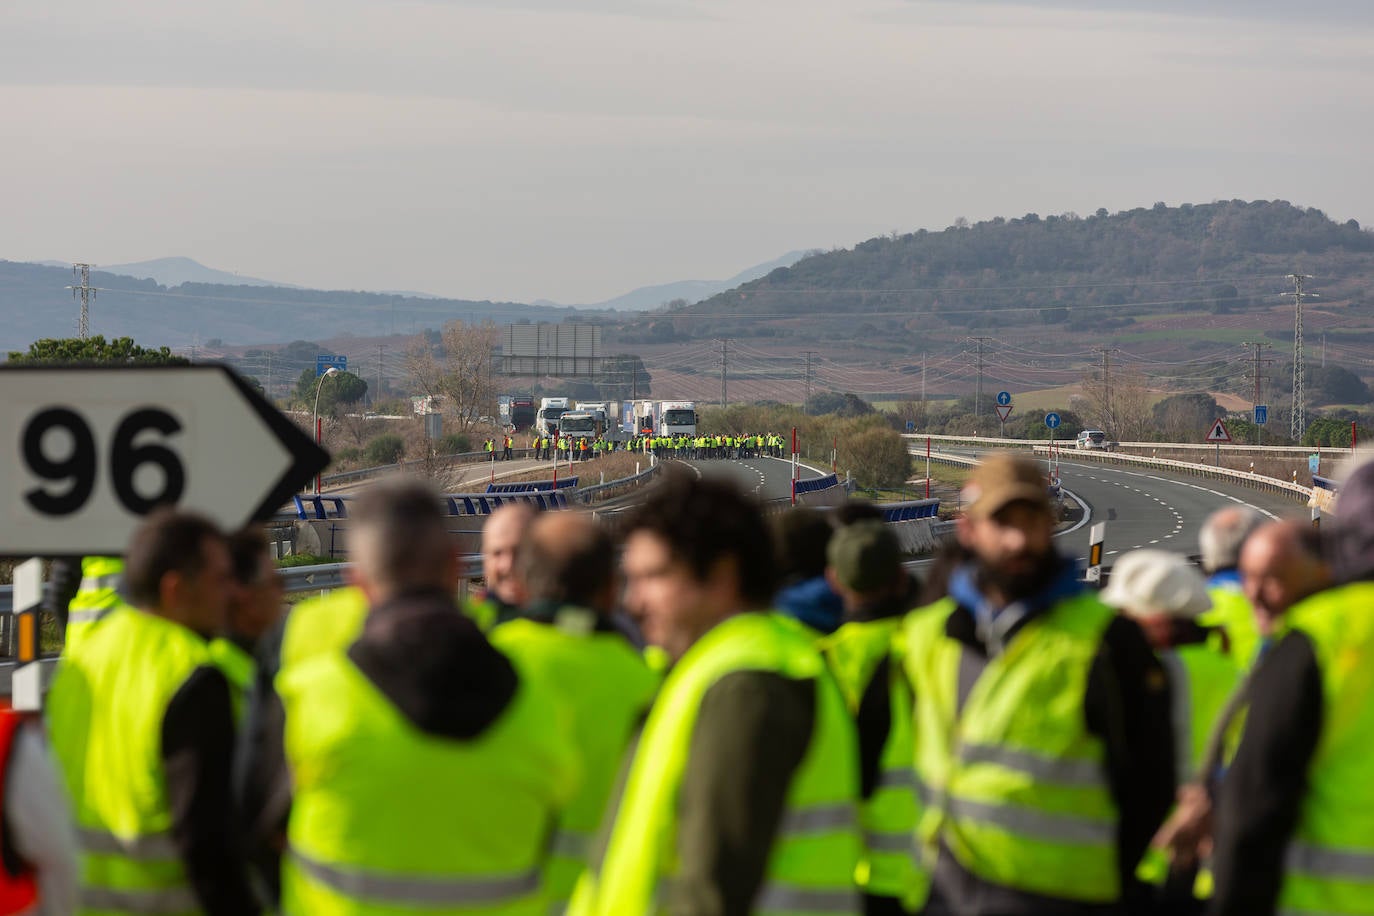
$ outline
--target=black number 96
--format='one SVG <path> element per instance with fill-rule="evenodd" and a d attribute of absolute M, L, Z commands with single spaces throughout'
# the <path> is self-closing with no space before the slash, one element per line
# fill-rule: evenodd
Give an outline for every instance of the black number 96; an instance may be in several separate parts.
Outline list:
<path fill-rule="evenodd" d="M 98 472 L 98 457 L 95 439 L 89 425 L 78 413 L 67 408 L 50 407 L 36 413 L 24 429 L 22 446 L 25 463 L 35 476 L 58 485 L 51 488 L 40 486 L 25 492 L 25 499 L 36 510 L 47 515 L 68 515 L 81 510 L 93 492 Z M 112 487 L 119 502 L 132 513 L 143 515 L 158 505 L 177 502 L 185 488 L 185 470 L 176 452 L 161 444 L 134 445 L 134 440 L 148 429 L 168 436 L 181 430 L 181 423 L 166 411 L 145 407 L 133 411 L 122 418 L 116 428 L 110 448 L 109 470 Z M 156 465 L 163 473 L 160 492 L 146 496 L 134 489 L 133 480 L 138 468 L 146 464 Z M 44 449 L 44 439 L 52 430 L 64 430 L 71 438 L 70 451 L 60 458 L 51 457 Z"/>

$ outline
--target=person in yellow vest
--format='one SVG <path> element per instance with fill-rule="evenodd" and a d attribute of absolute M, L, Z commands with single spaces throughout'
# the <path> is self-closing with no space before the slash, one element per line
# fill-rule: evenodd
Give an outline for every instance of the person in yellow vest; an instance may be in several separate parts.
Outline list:
<path fill-rule="evenodd" d="M 910 613 L 902 626 L 904 665 L 913 690 L 916 774 L 926 802 L 919 831 L 932 872 L 932 889 L 925 913 L 936 916 L 1115 914 L 1150 894 L 1135 876 L 1136 866 L 1174 799 L 1174 761 L 1168 678 L 1136 623 L 1113 612 L 1079 581 L 1074 561 L 1059 557 L 1052 542 L 1056 522 L 1041 467 L 1026 456 L 993 452 L 971 473 L 960 497 L 966 510 L 956 523 L 956 537 L 969 558 L 950 571 L 946 598 Z"/>
<path fill-rule="evenodd" d="M 123 582 L 124 560 L 118 557 L 104 556 L 88 556 L 81 559 L 81 577 L 78 589 L 68 605 L 64 639 L 64 652 L 70 653 L 78 648 L 85 637 L 109 612 L 125 603 L 119 592 Z"/>
<path fill-rule="evenodd" d="M 645 637 L 673 662 L 631 754 L 606 838 L 578 885 L 568 912 L 581 916 L 635 913 L 855 913 L 861 907 L 853 878 L 860 856 L 856 803 L 858 787 L 857 739 L 840 692 L 812 641 L 766 611 L 773 591 L 773 556 L 767 528 L 757 506 L 728 481 L 697 478 L 688 468 L 672 467 L 627 520 L 623 559 L 626 609 L 640 621 Z"/>
<path fill-rule="evenodd" d="M 232 800 L 230 763 L 235 749 L 235 727 L 228 682 L 211 657 L 207 640 L 224 626 L 232 571 L 225 538 L 212 522 L 194 514 L 163 508 L 150 515 L 132 535 L 126 555 L 125 586 L 132 606 L 113 609 L 88 636 L 80 650 L 60 662 L 47 701 L 48 730 L 72 805 L 82 852 L 81 912 L 254 914 L 259 911 L 232 828 L 238 817 Z"/>
<path fill-rule="evenodd" d="M 1339 490 L 1339 511 L 1322 530 L 1321 542 L 1335 585 L 1298 602 L 1285 614 L 1285 631 L 1254 670 L 1248 689 L 1249 704 L 1240 745 L 1221 785 L 1216 814 L 1214 864 L 1216 886 L 1210 914 L 1221 916 L 1315 913 L 1348 916 L 1374 913 L 1374 782 L 1368 777 L 1369 761 L 1374 758 L 1374 560 L 1374 464 L 1366 462 L 1354 468 Z"/>
<path fill-rule="evenodd" d="M 608 532 L 588 512 L 570 511 L 543 514 L 534 521 L 517 551 L 517 570 L 529 598 L 519 618 L 499 625 L 491 633 L 491 643 L 510 657 L 521 675 L 553 686 L 570 722 L 573 746 L 578 754 L 583 779 L 552 839 L 548 894 L 556 907 L 566 904 L 576 880 L 587 864 L 588 851 L 602 819 L 624 749 L 653 699 L 659 679 L 613 619 L 612 612 L 619 591 L 614 545 Z"/>
<path fill-rule="evenodd" d="M 519 608 L 527 601 L 524 587 L 516 568 L 517 551 L 538 511 L 529 503 L 522 501 L 506 502 L 489 515 L 482 528 L 481 550 L 484 585 L 482 589 L 466 596 L 462 604 L 462 610 L 484 630 L 519 616 Z"/>
<path fill-rule="evenodd" d="M 929 881 L 919 860 L 915 834 L 919 808 L 913 771 L 912 701 L 894 645 L 904 614 L 916 605 L 916 582 L 903 570 L 901 547 L 884 522 L 868 520 L 840 528 L 828 541 L 826 577 L 845 604 L 845 622 L 820 644 L 858 726 L 862 803 L 861 814 L 865 854 L 856 878 L 865 895 L 865 916 L 896 916 L 916 912 L 924 902 Z"/>
<path fill-rule="evenodd" d="M 285 914 L 453 914 L 479 912 L 546 914 L 544 883 L 548 842 L 578 784 L 577 764 L 552 686 L 522 675 L 454 605 L 461 564 L 435 492 L 420 480 L 398 479 L 377 484 L 356 500 L 350 526 L 351 575 L 369 602 L 362 633 L 343 653 L 327 652 L 283 668 L 276 678 L 278 741 L 264 743 L 247 762 L 246 782 L 287 787 L 290 811 L 282 860 L 280 911 Z M 272 831 L 254 837 L 262 845 L 277 842 Z"/>
<path fill-rule="evenodd" d="M 1241 552 L 1238 568 L 1244 593 L 1252 607 L 1262 654 L 1282 634 L 1285 616 L 1290 608 L 1301 600 L 1331 586 L 1331 570 L 1322 552 L 1319 530 L 1304 521 L 1291 519 L 1264 524 L 1247 538 Z"/>
<path fill-rule="evenodd" d="M 272 559 L 267 540 L 260 527 L 250 526 L 230 535 L 228 540 L 234 584 L 228 604 L 226 629 L 209 643 L 211 654 L 228 679 L 237 716 L 241 719 L 256 676 L 256 654 L 259 641 L 276 626 L 283 614 L 284 584 Z"/>
<path fill-rule="evenodd" d="M 1225 706 L 1239 685 L 1241 673 L 1229 655 L 1208 644 L 1208 633 L 1196 619 L 1212 606 L 1202 574 L 1181 556 L 1161 550 L 1139 549 L 1122 554 L 1111 570 L 1108 584 L 1100 596 L 1103 602 L 1137 620 L 1169 675 L 1175 732 L 1175 768 L 1180 785 L 1196 783 L 1212 732 Z M 1199 886 L 1197 861 L 1181 860 L 1171 864 L 1164 851 L 1151 848 L 1137 871 L 1138 877 L 1158 887 L 1157 905 L 1181 916 L 1201 912 L 1209 879 Z"/>
<path fill-rule="evenodd" d="M 1252 667 L 1258 656 L 1260 644 L 1258 628 L 1250 601 L 1246 598 L 1238 569 L 1241 552 L 1245 542 L 1267 519 L 1259 511 L 1248 506 L 1232 506 L 1209 514 L 1199 532 L 1199 550 L 1213 607 L 1199 619 L 1204 626 L 1218 628 L 1225 638 L 1218 643 L 1224 645 L 1242 671 Z"/>

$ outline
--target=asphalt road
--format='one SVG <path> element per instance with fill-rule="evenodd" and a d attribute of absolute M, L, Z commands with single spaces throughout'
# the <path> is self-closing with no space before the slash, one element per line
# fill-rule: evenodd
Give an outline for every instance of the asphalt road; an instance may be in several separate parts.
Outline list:
<path fill-rule="evenodd" d="M 1113 557 L 1127 550 L 1148 547 L 1189 555 L 1198 554 L 1198 533 L 1205 518 L 1217 509 L 1237 505 L 1249 505 L 1274 518 L 1291 517 L 1307 518 L 1308 509 L 1295 499 L 1220 481 L 1176 474 L 1163 470 L 1074 461 L 1067 457 L 1060 462 L 1061 485 L 1088 506 L 1088 517 L 1083 525 L 1060 535 L 1060 550 L 1086 560 L 1091 524 L 1105 522 L 1104 566 L 1111 566 Z"/>
<path fill-rule="evenodd" d="M 729 479 L 747 491 L 754 493 L 759 500 L 766 501 L 791 498 L 791 463 L 785 459 L 767 458 L 757 459 L 693 461 L 685 462 L 704 476 L 714 476 Z M 803 464 L 800 471 L 800 479 L 811 479 L 824 476 L 829 473 Z"/>

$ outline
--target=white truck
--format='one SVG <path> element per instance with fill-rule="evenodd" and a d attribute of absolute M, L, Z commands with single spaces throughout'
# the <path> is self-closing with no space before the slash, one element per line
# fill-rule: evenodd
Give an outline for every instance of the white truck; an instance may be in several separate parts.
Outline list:
<path fill-rule="evenodd" d="M 589 411 L 575 410 L 569 410 L 562 413 L 557 422 L 558 429 L 561 437 L 576 439 L 596 439 L 604 430 L 604 422 L 598 414 Z"/>
<path fill-rule="evenodd" d="M 535 430 L 539 434 L 552 436 L 558 432 L 558 420 L 569 408 L 569 399 L 565 397 L 541 398 L 541 406 L 536 415 Z"/>
<path fill-rule="evenodd" d="M 663 436 L 672 437 L 681 435 L 695 436 L 697 429 L 697 416 L 694 402 L 686 401 L 662 401 L 657 403 L 658 422 L 656 433 Z"/>

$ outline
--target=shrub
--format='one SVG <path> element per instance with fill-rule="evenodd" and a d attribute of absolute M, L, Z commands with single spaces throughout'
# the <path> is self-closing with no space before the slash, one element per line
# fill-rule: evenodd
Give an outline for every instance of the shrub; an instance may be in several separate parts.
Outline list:
<path fill-rule="evenodd" d="M 368 442 L 363 451 L 363 457 L 371 465 L 380 465 L 396 463 L 404 453 L 405 448 L 404 443 L 400 436 L 395 434 L 385 434 L 375 438 Z"/>

